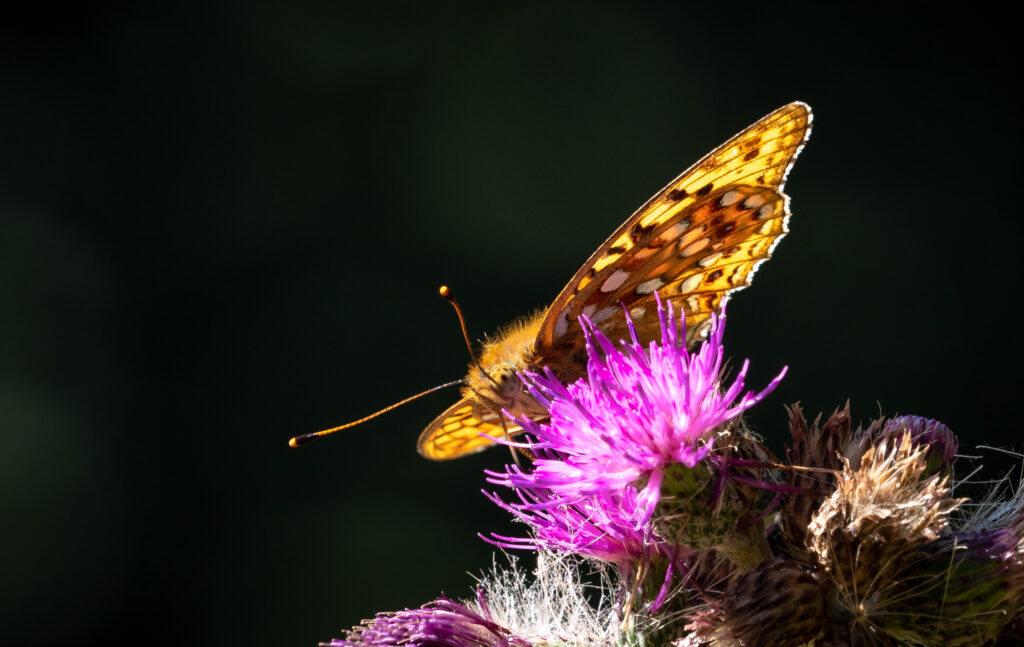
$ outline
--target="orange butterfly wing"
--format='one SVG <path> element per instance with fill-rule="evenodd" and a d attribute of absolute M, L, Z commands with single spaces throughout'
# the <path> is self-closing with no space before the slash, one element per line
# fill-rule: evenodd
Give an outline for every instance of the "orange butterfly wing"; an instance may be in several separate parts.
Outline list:
<path fill-rule="evenodd" d="M 505 438 L 505 433 L 495 413 L 481 410 L 474 402 L 464 398 L 447 409 L 426 427 L 418 439 L 418 450 L 420 454 L 429 459 L 441 461 L 460 457 L 486 449 L 495 445 L 492 439 Z M 520 426 L 508 425 L 510 434 L 521 432 Z"/>
<path fill-rule="evenodd" d="M 580 357 L 582 337 L 576 318 L 585 314 L 613 338 L 626 332 L 620 304 L 628 306 L 642 336 L 648 339 L 659 329 L 654 304 L 655 294 L 682 307 L 687 317 L 688 342 L 694 342 L 703 332 L 711 313 L 720 310 L 731 293 L 750 284 L 757 266 L 766 259 L 787 230 L 788 198 L 782 193 L 787 173 L 810 133 L 812 115 L 808 105 L 796 101 L 774 111 L 712 151 L 646 202 L 602 244 L 560 293 L 542 321 L 536 350 L 558 373 L 571 374 Z"/>

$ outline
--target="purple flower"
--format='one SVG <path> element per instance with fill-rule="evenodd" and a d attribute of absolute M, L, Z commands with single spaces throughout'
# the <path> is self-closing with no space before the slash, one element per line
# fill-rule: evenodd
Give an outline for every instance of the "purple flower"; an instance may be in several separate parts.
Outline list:
<path fill-rule="evenodd" d="M 912 443 L 916 446 L 928 446 L 926 476 L 939 471 L 947 472 L 955 461 L 958 444 L 955 436 L 948 426 L 936 420 L 917 416 L 907 415 L 887 420 L 881 432 L 882 436 L 897 436 L 910 432 Z"/>
<path fill-rule="evenodd" d="M 396 646 L 427 647 L 529 647 L 530 642 L 514 636 L 506 629 L 488 618 L 487 607 L 482 593 L 478 591 L 478 604 L 482 612 L 474 611 L 466 606 L 443 597 L 418 609 L 387 613 L 381 613 L 361 626 L 348 631 L 345 639 L 335 639 L 322 645 L 333 647 Z"/>
<path fill-rule="evenodd" d="M 646 559 L 667 546 L 653 535 L 650 523 L 644 522 L 638 499 L 638 490 L 630 485 L 617 492 L 605 492 L 567 502 L 549 491 L 541 489 L 517 489 L 521 504 L 508 504 L 493 493 L 483 493 L 492 501 L 532 527 L 535 538 L 516 538 L 492 534 L 492 538 L 482 537 L 487 541 L 506 548 L 542 548 L 556 551 L 576 553 L 625 566 Z"/>
<path fill-rule="evenodd" d="M 535 499 L 523 503 L 523 507 L 539 509 L 619 492 L 629 484 L 641 482 L 633 527 L 641 527 L 649 519 L 659 499 L 666 468 L 676 463 L 692 468 L 711 451 L 714 431 L 765 397 L 784 376 L 786 368 L 762 391 L 742 393 L 749 363 L 745 360 L 731 385 L 722 384 L 724 353 L 722 345 L 725 317 L 712 315 L 710 334 L 694 354 L 685 349 L 685 314 L 681 312 L 677 321 L 671 303 L 658 302 L 661 342 L 652 341 L 647 349 L 639 342 L 632 320 L 626 315 L 631 341 L 622 341 L 620 350 L 586 317 L 581 317 L 588 353 L 587 378 L 565 387 L 548 368 L 544 375 L 526 374 L 531 393 L 550 411 L 550 422 L 539 424 L 527 419 L 518 421 L 537 441 L 525 445 L 540 455 L 528 473 L 509 465 L 504 473 L 489 472 L 490 482 L 532 491 Z M 543 489 L 552 495 L 536 494 Z"/>

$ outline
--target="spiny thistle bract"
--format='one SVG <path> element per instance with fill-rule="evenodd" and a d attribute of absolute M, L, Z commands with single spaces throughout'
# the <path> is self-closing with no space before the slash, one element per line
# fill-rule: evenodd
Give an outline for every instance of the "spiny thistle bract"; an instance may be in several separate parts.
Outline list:
<path fill-rule="evenodd" d="M 417 609 L 379 615 L 326 645 L 485 647 L 580 646 L 694 647 L 891 645 L 960 646 L 991 644 L 1024 624 L 1024 494 L 1002 501 L 991 495 L 973 516 L 958 520 L 952 516 L 967 500 L 951 496 L 957 441 L 950 429 L 938 421 L 912 416 L 876 420 L 864 428 L 852 428 L 849 405 L 809 424 L 797 404 L 789 409 L 790 448 L 781 464 L 742 423 L 741 414 L 764 398 L 782 379 L 785 369 L 761 391 L 745 391 L 746 361 L 729 384 L 724 378 L 724 315 L 714 318 L 709 336 L 694 353 L 685 348 L 684 316 L 675 317 L 671 304 L 659 304 L 662 339 L 645 347 L 635 337 L 615 345 L 584 317 L 588 357 L 587 378 L 565 386 L 552 374 L 520 376 L 549 413 L 548 421 L 516 420 L 529 434 L 518 445 L 536 458 L 528 465 L 487 472 L 487 481 L 513 490 L 511 498 L 491 491 L 484 494 L 525 524 L 528 535 L 484 537 L 500 547 L 536 550 L 538 566 L 531 578 L 514 564 L 484 579 L 472 599 L 459 602 L 442 597 Z M 587 591 L 579 571 L 600 572 L 599 591 Z"/>

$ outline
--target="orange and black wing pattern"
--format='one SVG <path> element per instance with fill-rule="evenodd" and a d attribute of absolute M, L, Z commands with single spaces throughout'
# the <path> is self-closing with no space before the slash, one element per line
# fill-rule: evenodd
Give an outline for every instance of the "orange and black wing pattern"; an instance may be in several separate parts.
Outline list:
<path fill-rule="evenodd" d="M 427 426 L 421 434 L 417 445 L 419 453 L 429 459 L 441 461 L 460 457 L 486 449 L 494 445 L 493 439 L 505 438 L 505 432 L 496 413 L 484 410 L 468 399 L 463 399 L 450 407 Z M 510 435 L 523 431 L 516 425 L 511 425 L 508 430 Z"/>
<path fill-rule="evenodd" d="M 703 335 L 711 313 L 719 311 L 731 293 L 749 285 L 759 264 L 766 260 L 787 231 L 788 199 L 782 192 L 787 173 L 810 133 L 812 115 L 808 105 L 796 101 L 774 111 L 714 150 L 652 197 L 605 241 L 559 294 L 542 322 L 536 350 L 546 363 L 561 365 L 563 373 L 572 373 L 569 364 L 581 359 L 582 335 L 576 320 L 584 314 L 614 339 L 626 333 L 622 306 L 627 306 L 642 338 L 650 339 L 658 330 L 655 293 L 685 310 L 690 344 Z"/>

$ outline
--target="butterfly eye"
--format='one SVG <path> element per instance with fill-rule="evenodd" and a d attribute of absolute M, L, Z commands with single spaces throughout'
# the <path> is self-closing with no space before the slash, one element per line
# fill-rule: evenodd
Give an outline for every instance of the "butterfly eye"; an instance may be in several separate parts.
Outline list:
<path fill-rule="evenodd" d="M 515 398 L 523 389 L 523 385 L 521 380 L 511 366 L 505 365 L 501 365 L 494 369 L 490 375 L 493 381 L 495 390 L 503 397 L 508 399 Z"/>

